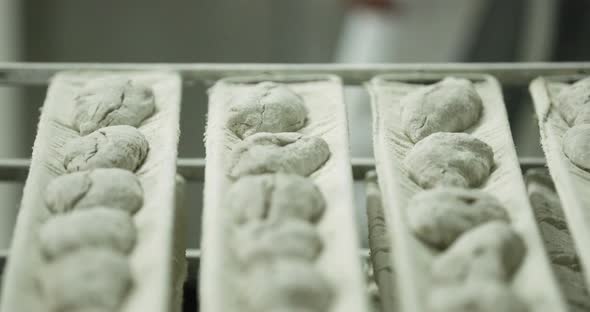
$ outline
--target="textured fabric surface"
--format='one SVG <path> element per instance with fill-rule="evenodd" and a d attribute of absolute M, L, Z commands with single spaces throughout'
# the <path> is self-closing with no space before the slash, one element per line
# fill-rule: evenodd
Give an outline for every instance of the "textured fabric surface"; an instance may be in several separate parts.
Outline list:
<path fill-rule="evenodd" d="M 232 149 L 240 139 L 226 127 L 228 112 L 228 101 L 236 92 L 253 86 L 255 82 L 267 80 L 287 83 L 290 89 L 302 97 L 308 112 L 307 124 L 297 132 L 306 135 L 319 136 L 326 141 L 332 153 L 326 163 L 310 176 L 323 194 L 326 200 L 326 211 L 316 227 L 324 244 L 324 248 L 315 265 L 319 272 L 328 282 L 334 290 L 334 298 L 330 311 L 364 311 L 367 307 L 365 286 L 363 280 L 358 252 L 358 243 L 353 215 L 352 180 L 350 165 L 347 121 L 346 112 L 342 96 L 342 85 L 338 78 L 330 76 L 302 76 L 276 77 L 234 78 L 218 82 L 210 91 L 208 123 L 206 133 L 206 156 L 207 162 L 203 222 L 201 272 L 200 280 L 201 300 L 201 311 L 207 312 L 218 311 L 241 311 L 236 300 L 236 289 L 232 287 L 237 267 L 236 263 L 229 257 L 227 222 L 226 213 L 223 208 L 223 201 L 231 181 L 226 174 L 230 161 L 229 156 Z"/>
<path fill-rule="evenodd" d="M 408 169 L 404 166 L 402 161 L 413 144 L 404 133 L 402 128 L 399 101 L 408 92 L 423 85 L 415 83 L 416 79 L 435 82 L 445 77 L 434 74 L 417 74 L 413 75 L 384 76 L 376 77 L 369 85 L 372 98 L 374 141 L 376 168 L 379 175 L 379 184 L 383 195 L 385 219 L 393 228 L 392 244 L 396 249 L 393 260 L 398 277 L 400 296 L 401 308 L 410 311 L 424 311 L 424 297 L 428 292 L 432 281 L 429 272 L 432 260 L 436 252 L 428 248 L 413 235 L 409 229 L 405 212 L 409 199 L 422 189 L 409 178 Z M 490 145 L 494 151 L 495 165 L 490 176 L 480 189 L 497 197 L 506 209 L 515 229 L 523 238 L 527 247 L 527 255 L 511 286 L 518 295 L 535 311 L 564 311 L 563 301 L 556 287 L 527 196 L 510 131 L 505 107 L 500 86 L 493 77 L 482 75 L 459 75 L 475 82 L 475 87 L 483 102 L 483 110 L 480 120 L 465 132 L 471 134 Z"/>
<path fill-rule="evenodd" d="M 124 302 L 121 312 L 140 311 L 167 311 L 171 303 L 172 274 L 171 261 L 174 238 L 175 202 L 175 183 L 181 88 L 181 78 L 174 73 L 125 73 L 132 78 L 153 88 L 156 104 L 156 112 L 141 124 L 139 129 L 147 139 L 151 148 L 142 166 L 136 171 L 145 194 L 143 206 L 133 217 L 137 230 L 138 241 L 129 257 L 131 270 L 135 285 Z M 37 135 L 33 149 L 31 168 L 26 183 L 11 250 L 11 256 L 6 269 L 0 306 L 1 311 L 46 311 L 36 282 L 38 273 L 43 267 L 43 260 L 40 253 L 38 234 L 39 228 L 51 215 L 45 206 L 42 195 L 48 183 L 55 177 L 66 173 L 63 163 L 64 157 L 62 146 L 80 135 L 72 126 L 74 98 L 86 81 L 112 73 L 98 72 L 67 72 L 56 75 L 52 80 L 48 90 L 39 123 Z"/>
<path fill-rule="evenodd" d="M 584 77 L 541 77 L 531 83 L 530 90 L 533 97 L 536 112 L 539 122 L 542 146 L 545 153 L 550 174 L 554 181 L 570 231 L 579 254 L 583 271 L 589 272 L 590 266 L 590 245 L 587 241 L 590 237 L 590 197 L 588 193 L 590 189 L 590 172 L 583 170 L 571 162 L 564 153 L 562 144 L 564 136 L 569 127 L 558 110 L 556 98 L 560 91 L 568 85 L 565 81 L 579 79 Z M 586 283 L 590 282 L 590 274 L 586 273 Z"/>

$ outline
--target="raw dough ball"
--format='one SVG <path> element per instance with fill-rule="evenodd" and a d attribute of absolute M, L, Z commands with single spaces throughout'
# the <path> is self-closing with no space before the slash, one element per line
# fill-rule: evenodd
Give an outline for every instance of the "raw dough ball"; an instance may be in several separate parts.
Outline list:
<path fill-rule="evenodd" d="M 45 301 L 48 311 L 65 312 L 74 312 L 95 309 L 105 309 L 105 311 L 117 311 L 132 286 L 132 274 L 126 256 L 108 249 L 94 248 L 86 248 L 74 253 L 69 254 L 47 265 L 41 280 L 41 284 L 44 294 Z"/>
<path fill-rule="evenodd" d="M 574 164 L 580 168 L 586 170 L 590 170 L 590 124 L 582 124 L 570 128 L 565 134 L 563 138 L 563 150 L 565 154 L 570 160 Z"/>
<path fill-rule="evenodd" d="M 83 136 L 104 127 L 118 125 L 127 125 L 136 127 L 140 125 L 143 120 L 152 115 L 155 109 L 155 103 L 153 91 L 150 87 L 136 83 L 125 77 L 110 76 L 96 79 L 89 82 L 75 99 L 76 104 L 74 125 Z"/>
<path fill-rule="evenodd" d="M 492 220 L 509 220 L 506 210 L 496 198 L 480 190 L 441 187 L 417 193 L 409 202 L 407 208 L 408 223 L 415 235 L 428 244 L 440 248 L 446 248 L 465 232 L 479 225 Z"/>
<path fill-rule="evenodd" d="M 521 238 L 508 224 L 498 221 L 491 221 L 465 233 L 444 253 L 434 260 L 432 267 L 434 279 L 445 282 L 456 283 L 474 279 L 488 279 L 502 281 L 509 281 L 517 270 L 522 262 L 526 252 L 526 246 Z"/>
<path fill-rule="evenodd" d="M 258 132 L 293 132 L 299 130 L 304 126 L 307 115 L 307 111 L 304 105 L 303 99 L 284 85 L 271 82 L 262 82 L 237 94 L 231 99 L 227 127 L 239 137 L 244 138 Z"/>
<path fill-rule="evenodd" d="M 464 131 L 478 121 L 483 108 L 482 104 L 482 100 L 469 80 L 448 77 L 438 83 L 418 89 L 406 95 L 400 102 L 402 110 L 402 124 L 406 134 L 413 143 L 417 142 L 433 133 L 440 132 L 457 132 Z"/>
<path fill-rule="evenodd" d="M 299 133 L 294 133 L 287 132 L 283 133 L 258 133 L 248 137 L 237 144 L 232 152 L 232 157 L 230 171 L 230 176 L 236 178 L 247 175 L 280 172 L 297 174 L 303 176 L 307 176 L 319 169 L 328 159 L 330 155 L 330 150 L 328 145 L 322 138 L 313 136 L 305 136 Z"/>
<path fill-rule="evenodd" d="M 126 212 L 104 207 L 97 207 L 90 209 L 77 211 L 67 214 L 55 216 L 51 218 L 41 227 L 39 236 L 41 249 L 46 258 L 51 259 L 58 258 L 70 253 L 86 247 L 97 247 L 110 248 L 117 252 L 124 254 L 128 254 L 133 248 L 136 241 L 136 229 L 130 215 Z"/>
<path fill-rule="evenodd" d="M 564 89 L 557 95 L 556 100 L 558 104 L 558 110 L 565 121 L 571 126 L 590 123 L 590 77 L 578 81 Z"/>
<path fill-rule="evenodd" d="M 240 224 L 257 220 L 266 220 L 273 221 L 294 218 L 316 223 L 320 219 L 324 212 L 326 204 L 323 195 L 311 179 L 292 174 L 277 173 L 254 176 L 244 176 L 234 183 L 229 190 L 226 203 L 228 213 L 235 223 Z"/>
<path fill-rule="evenodd" d="M 257 221 L 244 224 L 237 228 L 234 233 L 233 245 L 237 260 L 244 268 L 248 268 L 258 265 L 266 265 L 268 261 L 274 261 L 278 259 L 296 260 L 310 262 L 316 259 L 323 247 L 321 239 L 315 227 L 309 223 L 295 219 L 280 221 L 279 222 Z"/>
<path fill-rule="evenodd" d="M 143 189 L 136 175 L 129 171 L 115 168 L 109 168 L 107 169 L 96 169 L 89 171 L 83 171 L 67 174 L 54 178 L 47 186 L 44 196 L 45 202 L 49 210 L 54 213 L 62 213 L 77 209 L 85 209 L 97 206 L 105 206 L 114 209 L 125 211 L 132 214 L 139 210 L 143 203 Z"/>
<path fill-rule="evenodd" d="M 494 164 L 494 154 L 492 148 L 484 142 L 471 135 L 463 133 L 438 132 L 431 135 L 418 142 L 407 154 L 404 163 L 408 168 L 411 178 L 418 184 L 424 188 L 432 188 L 436 186 L 479 187 L 487 179 Z"/>
<path fill-rule="evenodd" d="M 277 260 L 264 266 L 260 266 L 246 273 L 243 280 L 244 284 L 241 288 L 244 292 L 244 297 L 247 301 L 248 310 L 259 312 L 284 311 L 295 311 L 318 312 L 329 311 L 333 296 L 333 291 L 328 283 L 314 267 L 313 265 L 305 262 L 284 260 Z"/>
<path fill-rule="evenodd" d="M 148 142 L 144 135 L 137 129 L 130 126 L 122 125 L 102 128 L 86 136 L 74 139 L 63 146 L 65 155 L 64 164 L 67 171 L 71 172 L 99 168 L 119 168 L 134 171 L 142 164 L 148 152 L 149 146 Z"/>
<path fill-rule="evenodd" d="M 509 286 L 495 281 L 478 281 L 476 282 L 470 282 L 463 285 L 452 285 L 434 289 L 429 297 L 428 305 L 431 312 L 524 312 L 528 311 L 526 304 L 515 294 L 512 291 Z"/>

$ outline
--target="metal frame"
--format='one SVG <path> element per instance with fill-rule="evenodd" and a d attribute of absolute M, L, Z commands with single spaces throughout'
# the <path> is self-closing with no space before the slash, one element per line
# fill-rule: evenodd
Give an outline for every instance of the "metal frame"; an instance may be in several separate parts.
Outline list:
<path fill-rule="evenodd" d="M 266 74 L 277 75 L 324 73 L 337 75 L 342 78 L 344 83 L 351 85 L 360 85 L 369 80 L 375 75 L 387 73 L 426 73 L 431 72 L 452 74 L 461 73 L 487 73 L 493 75 L 504 85 L 524 85 L 537 76 L 548 75 L 590 74 L 590 62 L 572 63 L 459 63 L 405 64 L 209 64 L 205 63 L 175 64 L 170 63 L 142 64 L 50 63 L 0 63 L 0 84 L 28 86 L 37 85 L 46 85 L 54 74 L 60 71 L 93 70 L 167 70 L 179 72 L 182 76 L 185 84 L 190 85 L 197 82 L 208 83 L 229 76 Z M 11 181 L 25 181 L 29 161 L 27 159 L 0 159 L 0 180 Z M 178 160 L 178 170 L 188 181 L 202 181 L 205 162 L 203 158 L 188 158 Z M 353 175 L 356 180 L 363 178 L 365 173 L 374 167 L 373 159 L 357 158 L 352 160 Z M 526 158 L 521 160 L 522 167 L 535 167 L 544 165 L 544 159 Z"/>
<path fill-rule="evenodd" d="M 98 63 L 14 63 L 0 62 L 0 84 L 35 85 L 45 85 L 56 72 L 67 70 L 167 70 L 180 73 L 186 84 L 204 81 L 208 82 L 231 76 L 267 74 L 279 75 L 302 74 L 332 74 L 341 77 L 345 84 L 358 85 L 370 80 L 373 76 L 388 73 L 440 73 L 444 74 L 465 73 L 486 73 L 494 76 L 504 85 L 525 85 L 535 77 L 549 75 L 563 75 L 590 74 L 590 62 L 536 63 L 424 63 L 388 64 L 252 64 L 178 63 L 155 63 L 151 64 L 141 63 L 102 64 Z"/>
<path fill-rule="evenodd" d="M 28 172 L 28 168 L 30 164 L 30 160 L 26 159 L 18 159 L 0 158 L 0 181 L 6 181 L 25 182 Z M 184 177 L 187 182 L 204 182 L 205 158 L 179 158 L 177 161 L 177 169 L 179 174 Z M 367 172 L 374 169 L 375 164 L 373 158 L 352 158 L 351 163 L 354 180 L 362 180 Z M 529 157 L 519 159 L 522 170 L 525 171 L 530 168 L 540 167 L 545 165 L 545 158 Z"/>
<path fill-rule="evenodd" d="M 213 64 L 201 63 L 179 64 L 166 63 L 146 64 L 52 63 L 0 63 L 0 85 L 21 86 L 32 86 L 47 85 L 54 74 L 60 71 L 108 70 L 112 71 L 127 70 L 166 70 L 180 73 L 186 86 L 198 83 L 210 84 L 219 79 L 232 76 L 245 75 L 272 75 L 281 76 L 295 74 L 331 74 L 339 76 L 346 85 L 355 85 L 360 86 L 376 75 L 388 73 L 435 73 L 444 74 L 485 73 L 493 75 L 505 86 L 526 86 L 534 78 L 545 75 L 569 75 L 590 74 L 590 62 L 576 63 L 444 63 L 422 64 Z M 0 181 L 25 182 L 30 164 L 30 159 L 0 158 Z M 179 172 L 188 182 L 202 182 L 204 178 L 205 158 L 179 158 L 177 163 Z M 364 179 L 366 173 L 374 168 L 374 160 L 370 158 L 352 158 L 353 178 L 358 181 Z M 545 158 L 521 158 L 520 163 L 523 171 L 533 168 L 545 166 Z M 189 248 L 186 253 L 190 272 L 196 272 L 201 251 Z M 0 273 L 8 255 L 8 250 L 0 250 Z M 360 256 L 367 256 L 368 250 L 360 250 Z"/>

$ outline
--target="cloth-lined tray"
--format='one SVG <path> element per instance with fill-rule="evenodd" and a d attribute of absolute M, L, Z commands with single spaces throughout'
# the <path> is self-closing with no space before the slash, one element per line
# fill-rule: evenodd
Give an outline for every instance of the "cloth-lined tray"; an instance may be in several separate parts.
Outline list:
<path fill-rule="evenodd" d="M 72 126 L 73 120 L 74 98 L 85 83 L 92 79 L 109 75 L 123 75 L 135 81 L 150 85 L 154 91 L 156 111 L 138 127 L 148 140 L 150 148 L 144 163 L 136 172 L 144 191 L 144 205 L 133 217 L 137 230 L 137 242 L 129 258 L 134 284 L 122 307 L 121 312 L 142 311 L 168 311 L 173 304 L 173 270 L 174 255 L 176 160 L 179 135 L 179 123 L 181 92 L 181 77 L 174 73 L 158 72 L 64 72 L 54 76 L 51 81 L 42 110 L 33 150 L 31 166 L 24 190 L 22 203 L 18 217 L 10 255 L 5 272 L 0 308 L 2 312 L 26 311 L 33 312 L 46 311 L 37 282 L 38 274 L 42 268 L 43 260 L 40 252 L 38 234 L 40 227 L 51 215 L 45 206 L 43 196 L 46 186 L 53 178 L 66 173 L 63 163 L 64 157 L 62 146 L 80 135 Z"/>
<path fill-rule="evenodd" d="M 397 273 L 401 311 L 424 311 L 431 283 L 430 264 L 437 252 L 429 248 L 415 237 L 407 225 L 405 210 L 409 199 L 422 189 L 411 180 L 403 160 L 414 144 L 405 135 L 402 127 L 399 101 L 405 94 L 425 84 L 434 83 L 445 78 L 441 74 L 385 75 L 375 77 L 368 85 L 372 100 L 374 149 L 380 188 L 382 193 L 385 216 L 389 226 L 392 243 L 396 251 L 393 255 L 394 268 Z M 506 208 L 512 221 L 512 225 L 525 241 L 527 248 L 526 256 L 511 285 L 514 290 L 528 305 L 532 311 L 566 311 L 563 301 L 555 282 L 532 210 L 529 203 L 510 130 L 501 89 L 497 81 L 491 76 L 475 74 L 471 75 L 456 75 L 456 77 L 469 79 L 474 82 L 476 90 L 482 99 L 484 108 L 480 120 L 472 127 L 466 131 L 490 145 L 494 150 L 495 168 L 481 189 L 497 197 Z"/>
<path fill-rule="evenodd" d="M 555 100 L 557 94 L 575 80 L 584 78 L 580 76 L 557 76 L 553 77 L 541 77 L 534 80 L 530 85 L 530 92 L 532 96 L 536 113 L 538 119 L 542 146 L 546 157 L 550 173 L 561 201 L 563 210 L 567 220 L 568 226 L 573 238 L 587 282 L 590 283 L 590 195 L 590 173 L 579 168 L 570 161 L 563 152 L 562 143 L 563 136 L 570 127 L 561 116 L 558 110 L 558 104 Z"/>
<path fill-rule="evenodd" d="M 225 194 L 233 181 L 227 177 L 227 156 L 239 139 L 235 134 L 226 128 L 229 99 L 237 92 L 262 81 L 272 81 L 286 84 L 293 91 L 302 97 L 308 112 L 308 120 L 306 126 L 297 132 L 307 135 L 320 136 L 327 142 L 331 151 L 331 156 L 325 164 L 310 176 L 323 194 L 326 200 L 326 210 L 317 227 L 325 247 L 314 265 L 333 288 L 335 295 L 330 311 L 365 311 L 367 307 L 365 287 L 361 271 L 361 264 L 358 254 L 358 241 L 356 233 L 352 192 L 352 179 L 349 152 L 348 131 L 346 110 L 343 100 L 343 92 L 340 79 L 334 76 L 322 75 L 296 75 L 294 76 L 267 76 L 230 78 L 218 81 L 209 91 L 209 110 L 206 134 L 206 165 L 203 215 L 202 254 L 200 273 L 200 297 L 201 311 L 207 312 L 228 311 L 240 311 L 237 301 L 237 289 L 232 286 L 235 281 L 237 266 L 231 257 L 227 242 L 226 219 L 223 203 Z"/>

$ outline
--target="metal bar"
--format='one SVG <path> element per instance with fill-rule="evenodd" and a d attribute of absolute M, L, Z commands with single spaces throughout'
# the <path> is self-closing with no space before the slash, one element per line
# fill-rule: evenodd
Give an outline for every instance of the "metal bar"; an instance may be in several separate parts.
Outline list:
<path fill-rule="evenodd" d="M 340 76 L 346 84 L 358 85 L 369 80 L 375 75 L 389 73 L 440 73 L 445 74 L 468 73 L 487 73 L 493 75 L 501 82 L 506 85 L 527 85 L 529 81 L 538 76 L 549 75 L 567 75 L 590 74 L 590 62 L 536 63 L 462 63 L 372 64 L 251 64 L 177 63 L 127 63 L 115 64 L 85 63 L 0 63 L 0 83 L 26 85 L 42 85 L 47 84 L 49 80 L 56 72 L 67 70 L 165 70 L 180 72 L 187 84 L 196 82 L 211 81 L 230 76 L 270 74 L 275 75 L 300 74 L 332 74 Z"/>
<path fill-rule="evenodd" d="M 30 163 L 30 159 L 4 159 L 0 158 L 0 181 L 7 181 L 24 182 L 27 176 Z M 204 181 L 205 158 L 179 158 L 177 162 L 177 167 L 178 173 L 184 177 L 188 182 L 200 182 Z M 353 176 L 355 180 L 363 180 L 367 172 L 374 169 L 375 164 L 373 158 L 353 158 L 351 161 Z M 526 157 L 520 159 L 521 169 L 525 171 L 531 168 L 545 167 L 545 159 L 541 157 Z"/>
<path fill-rule="evenodd" d="M 198 263 L 200 259 L 201 255 L 201 250 L 199 249 L 189 248 L 185 250 L 185 255 L 190 267 L 189 270 L 198 271 Z M 0 276 L 4 268 L 5 263 L 9 255 L 9 249 L 0 249 Z M 359 256 L 362 258 L 369 258 L 369 250 L 365 248 L 361 248 L 359 251 Z"/>
<path fill-rule="evenodd" d="M 546 161 L 544 157 L 522 157 L 518 159 L 523 173 L 533 168 L 546 167 Z"/>

